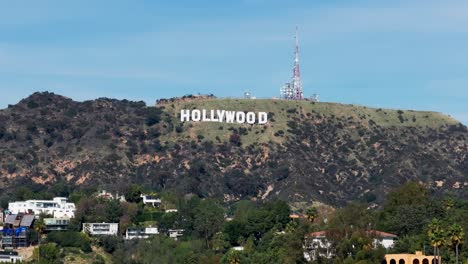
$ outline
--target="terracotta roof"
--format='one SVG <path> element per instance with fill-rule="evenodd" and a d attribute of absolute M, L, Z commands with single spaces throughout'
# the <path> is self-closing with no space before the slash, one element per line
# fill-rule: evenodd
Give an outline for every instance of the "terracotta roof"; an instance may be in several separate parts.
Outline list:
<path fill-rule="evenodd" d="M 371 235 L 382 238 L 390 237 L 393 238 L 397 238 L 397 235 L 381 231 L 375 230 L 370 230 L 366 231 L 367 236 L 368 235 Z M 321 237 L 326 236 L 327 231 L 316 231 L 318 232 L 313 232 L 306 235 L 308 237 Z"/>
<path fill-rule="evenodd" d="M 302 214 L 298 214 L 294 213 L 295 214 L 290 214 L 289 217 L 293 219 L 306 218 L 308 217 Z"/>
<path fill-rule="evenodd" d="M 374 235 L 378 237 L 389 237 L 396 238 L 397 236 L 397 235 L 381 231 L 375 230 L 370 230 L 365 232 L 368 234 L 373 235 Z"/>
<path fill-rule="evenodd" d="M 306 235 L 308 237 L 321 237 L 326 236 L 326 231 L 316 231 L 318 232 L 313 232 Z"/>

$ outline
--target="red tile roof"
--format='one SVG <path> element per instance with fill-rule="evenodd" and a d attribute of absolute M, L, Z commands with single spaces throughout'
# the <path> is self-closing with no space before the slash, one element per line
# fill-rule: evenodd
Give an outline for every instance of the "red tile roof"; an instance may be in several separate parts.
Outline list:
<path fill-rule="evenodd" d="M 318 232 L 313 232 L 306 235 L 308 237 L 321 237 L 326 236 L 326 232 L 328 231 L 316 231 Z"/>
<path fill-rule="evenodd" d="M 397 235 L 389 233 L 376 230 L 370 230 L 366 231 L 367 234 L 372 235 L 383 238 L 385 237 L 389 237 L 396 238 L 397 236 Z"/>
<path fill-rule="evenodd" d="M 375 230 L 367 230 L 366 233 L 368 235 L 379 237 L 381 238 L 385 238 L 389 237 L 393 238 L 397 238 L 397 235 L 381 231 Z M 316 231 L 318 232 L 313 232 L 306 235 L 306 237 L 321 237 L 326 236 L 327 231 Z"/>

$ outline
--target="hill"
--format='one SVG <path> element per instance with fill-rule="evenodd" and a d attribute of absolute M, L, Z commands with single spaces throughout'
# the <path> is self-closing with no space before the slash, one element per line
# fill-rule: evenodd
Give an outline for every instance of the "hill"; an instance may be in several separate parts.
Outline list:
<path fill-rule="evenodd" d="M 227 201 L 248 197 L 259 199 L 283 198 L 297 205 L 317 201 L 333 205 L 341 205 L 350 200 L 360 199 L 369 202 L 380 203 L 388 190 L 410 180 L 422 181 L 436 193 L 451 192 L 468 198 L 468 166 L 466 161 L 468 129 L 454 119 L 440 113 L 403 110 L 377 109 L 359 106 L 301 101 L 199 98 L 188 97 L 160 102 L 156 107 L 147 107 L 144 103 L 103 98 L 79 103 L 65 97 L 49 93 L 36 93 L 0 112 L 0 188 L 6 196 L 23 184 L 38 190 L 55 186 L 78 188 L 102 186 L 123 191 L 133 182 L 158 190 L 174 189 L 182 193 L 194 193 L 201 196 L 221 197 Z M 194 108 L 269 112 L 269 122 L 264 125 L 247 125 L 220 123 L 181 123 L 178 117 L 180 110 Z"/>

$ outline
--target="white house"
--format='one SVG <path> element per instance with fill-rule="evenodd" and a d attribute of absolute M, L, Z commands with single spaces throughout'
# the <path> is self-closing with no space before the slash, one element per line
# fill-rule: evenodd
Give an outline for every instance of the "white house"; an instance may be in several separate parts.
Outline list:
<path fill-rule="evenodd" d="M 117 235 L 118 233 L 118 223 L 83 223 L 83 228 L 82 232 L 88 233 L 91 235 Z"/>
<path fill-rule="evenodd" d="M 132 227 L 128 228 L 125 235 L 125 239 L 144 239 L 148 238 L 152 235 L 156 235 L 159 234 L 158 228 L 156 227 L 148 227 L 144 228 L 138 227 Z"/>
<path fill-rule="evenodd" d="M 161 199 L 156 198 L 156 197 L 151 195 L 141 194 L 140 196 L 143 200 L 143 202 L 145 205 L 150 204 L 154 207 L 156 207 L 160 205 L 161 203 Z"/>
<path fill-rule="evenodd" d="M 332 251 L 331 244 L 326 237 L 326 231 L 319 231 L 308 234 L 305 238 L 304 253 L 304 258 L 308 261 L 317 259 L 317 257 L 330 258 L 334 255 L 334 252 Z"/>
<path fill-rule="evenodd" d="M 320 231 L 308 234 L 305 238 L 304 251 L 304 258 L 308 261 L 314 260 L 319 257 L 328 258 L 332 258 L 335 254 L 330 241 L 326 238 L 327 231 Z M 380 231 L 374 230 L 365 231 L 367 237 L 371 238 L 373 241 L 374 248 L 380 245 L 387 249 L 392 248 L 398 237 L 396 235 Z"/>
<path fill-rule="evenodd" d="M 39 215 L 42 213 L 52 215 L 53 217 L 62 218 L 66 217 L 73 218 L 75 213 L 76 208 L 74 203 L 67 202 L 67 198 L 61 197 L 56 197 L 51 200 L 33 200 L 10 202 L 8 208 L 11 214 L 26 213 L 32 212 L 35 215 Z"/>
<path fill-rule="evenodd" d="M 11 263 L 22 262 L 22 257 L 18 255 L 18 252 L 12 251 L 1 251 L 0 254 L 0 263 Z"/>
<path fill-rule="evenodd" d="M 169 237 L 174 239 L 175 240 L 179 239 L 177 238 L 183 236 L 184 229 L 170 229 L 168 230 L 169 236 Z"/>
<path fill-rule="evenodd" d="M 96 196 L 96 197 L 101 198 L 112 200 L 119 200 L 121 202 L 125 202 L 126 200 L 125 196 L 124 195 L 120 195 L 117 193 L 113 194 L 109 192 L 105 191 L 107 190 L 101 190 Z"/>
<path fill-rule="evenodd" d="M 397 236 L 393 234 L 375 230 L 368 230 L 370 231 L 366 231 L 366 234 L 372 238 L 373 238 L 373 243 L 375 248 L 379 245 L 380 245 L 387 249 L 392 248 L 394 244 L 398 238 Z"/>

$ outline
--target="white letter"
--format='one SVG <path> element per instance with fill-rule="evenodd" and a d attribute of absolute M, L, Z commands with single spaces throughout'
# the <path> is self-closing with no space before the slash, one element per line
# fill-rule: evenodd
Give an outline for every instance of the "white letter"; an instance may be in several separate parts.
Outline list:
<path fill-rule="evenodd" d="M 223 122 L 224 121 L 225 111 L 226 110 L 216 110 L 217 112 L 217 114 L 219 118 L 219 122 Z"/>
<path fill-rule="evenodd" d="M 208 118 L 207 118 L 206 114 L 207 114 L 205 109 L 203 109 L 202 112 L 202 121 L 206 121 L 204 122 L 208 121 L 212 121 Z"/>
<path fill-rule="evenodd" d="M 210 110 L 211 117 L 211 121 L 216 122 L 219 120 L 217 119 L 216 119 L 214 114 L 214 110 L 212 110 L 214 109 Z"/>
<path fill-rule="evenodd" d="M 188 110 L 182 109 L 180 114 L 180 118 L 181 122 L 190 121 L 190 110 Z"/>
<path fill-rule="evenodd" d="M 196 109 L 194 110 L 192 110 L 192 121 L 199 122 L 201 117 L 201 115 L 200 110 Z"/>
<path fill-rule="evenodd" d="M 226 122 L 228 123 L 232 123 L 234 122 L 235 112 L 233 111 L 226 111 Z"/>
<path fill-rule="evenodd" d="M 245 117 L 246 117 L 244 112 L 237 112 L 236 115 L 237 123 L 241 124 L 245 123 Z"/>
<path fill-rule="evenodd" d="M 248 112 L 246 116 L 247 122 L 249 124 L 254 124 L 255 122 L 255 113 L 253 112 Z"/>
<path fill-rule="evenodd" d="M 259 117 L 259 122 L 257 123 L 262 124 L 268 123 L 267 122 L 267 120 L 268 116 L 266 112 L 260 112 L 258 113 Z"/>

